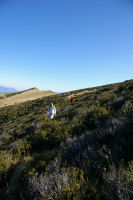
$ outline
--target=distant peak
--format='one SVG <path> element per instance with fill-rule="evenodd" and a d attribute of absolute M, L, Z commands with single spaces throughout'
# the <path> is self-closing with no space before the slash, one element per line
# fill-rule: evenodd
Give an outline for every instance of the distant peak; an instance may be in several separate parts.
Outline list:
<path fill-rule="evenodd" d="M 0 94 L 4 94 L 13 93 L 19 92 L 15 89 L 10 87 L 0 86 Z"/>

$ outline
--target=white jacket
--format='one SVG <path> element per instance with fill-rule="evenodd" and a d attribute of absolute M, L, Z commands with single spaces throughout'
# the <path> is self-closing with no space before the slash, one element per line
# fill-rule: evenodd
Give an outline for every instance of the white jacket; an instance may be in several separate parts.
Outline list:
<path fill-rule="evenodd" d="M 48 110 L 49 114 L 49 117 L 56 115 L 56 110 L 55 105 L 54 107 L 50 107 Z"/>

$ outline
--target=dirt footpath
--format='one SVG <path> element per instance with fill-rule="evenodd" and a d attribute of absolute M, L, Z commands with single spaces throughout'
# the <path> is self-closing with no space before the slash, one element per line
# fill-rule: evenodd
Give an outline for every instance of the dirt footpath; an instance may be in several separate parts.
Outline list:
<path fill-rule="evenodd" d="M 90 90 L 85 90 L 81 92 L 75 94 L 75 93 L 72 94 L 66 97 L 66 99 L 70 99 L 72 96 L 75 97 L 83 94 L 95 92 L 98 90 L 96 89 L 92 90 L 88 91 Z"/>

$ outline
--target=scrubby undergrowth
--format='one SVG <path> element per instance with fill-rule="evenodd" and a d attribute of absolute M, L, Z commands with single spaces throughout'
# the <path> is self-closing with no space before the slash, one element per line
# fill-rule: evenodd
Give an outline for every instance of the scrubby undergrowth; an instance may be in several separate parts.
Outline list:
<path fill-rule="evenodd" d="M 61 200 L 123 200 L 129 200 L 133 198 L 133 81 L 131 81 L 94 88 L 91 93 L 83 92 L 84 90 L 66 93 L 31 101 L 17 105 L 3 108 L 0 111 L 0 192 L 1 200 L 46 200 L 50 199 Z M 48 120 L 47 113 L 50 101 L 54 103 L 57 109 L 57 116 L 52 120 Z M 75 101 L 72 105 L 67 98 L 71 93 L 80 94 L 75 96 Z"/>

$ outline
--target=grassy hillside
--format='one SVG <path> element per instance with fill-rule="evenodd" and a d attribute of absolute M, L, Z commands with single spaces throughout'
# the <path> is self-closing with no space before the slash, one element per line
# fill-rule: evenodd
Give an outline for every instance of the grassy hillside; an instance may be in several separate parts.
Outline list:
<path fill-rule="evenodd" d="M 88 89 L 74 91 L 62 94 L 55 95 L 22 103 L 17 105 L 4 107 L 0 109 L 0 194 L 1 200 L 46 200 L 50 199 L 59 200 L 129 200 L 133 199 L 133 80 L 126 82 Z M 57 109 L 57 115 L 53 120 L 49 120 L 47 116 L 48 107 L 52 101 Z M 72 105 L 69 100 L 71 95 L 75 96 L 75 101 Z"/>
<path fill-rule="evenodd" d="M 53 95 L 57 93 L 50 91 L 40 91 L 36 88 L 33 88 L 31 89 L 20 92 L 7 94 L 5 95 L 0 95 L 0 107 L 3 107 L 12 105 L 17 104 L 31 100 L 38 99 L 43 97 Z"/>

